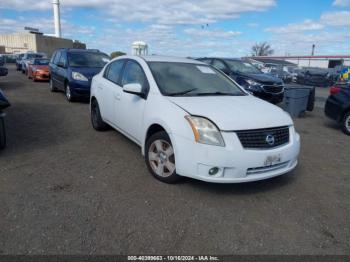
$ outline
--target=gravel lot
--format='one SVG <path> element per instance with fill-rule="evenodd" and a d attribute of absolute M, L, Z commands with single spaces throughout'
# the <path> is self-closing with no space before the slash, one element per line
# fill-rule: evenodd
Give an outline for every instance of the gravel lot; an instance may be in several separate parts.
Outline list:
<path fill-rule="evenodd" d="M 296 121 L 296 127 L 302 138 L 302 149 L 299 167 L 289 175 L 257 183 L 230 185 L 211 184 L 187 179 L 176 185 L 168 185 L 157 181 L 147 171 L 139 148 L 119 133 L 112 130 L 102 133 L 93 130 L 90 123 L 88 103 L 67 103 L 62 93 L 49 93 L 48 83 L 33 83 L 11 66 L 9 76 L 0 78 L 0 86 L 12 102 L 12 107 L 7 110 L 8 148 L 0 154 L 0 254 L 209 254 L 350 254 L 350 160 L 350 141 L 333 122 L 326 119 L 321 108 L 322 98 L 327 92 L 318 89 L 321 98 L 315 111 Z"/>

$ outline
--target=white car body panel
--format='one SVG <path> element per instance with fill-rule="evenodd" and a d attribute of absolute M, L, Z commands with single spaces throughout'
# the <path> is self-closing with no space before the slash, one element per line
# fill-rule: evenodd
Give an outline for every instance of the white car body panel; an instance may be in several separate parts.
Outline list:
<path fill-rule="evenodd" d="M 286 114 L 282 109 L 251 95 L 245 96 L 224 96 L 196 97 L 168 97 L 168 99 L 188 111 L 191 115 L 204 116 L 214 122 L 218 126 L 220 130 L 245 130 L 254 129 L 283 126 L 288 126 L 293 124 L 292 120 Z"/>
<path fill-rule="evenodd" d="M 250 95 L 244 96 L 177 97 L 163 96 L 160 92 L 146 61 L 175 62 L 204 64 L 198 61 L 187 59 L 155 56 L 147 57 L 124 56 L 110 61 L 112 62 L 119 59 L 130 59 L 138 62 L 143 69 L 148 80 L 150 88 L 146 100 L 139 96 L 123 92 L 122 88 L 107 80 L 103 77 L 104 69 L 97 75 L 93 79 L 91 87 L 91 97 L 96 99 L 99 103 L 102 119 L 116 129 L 125 135 L 140 146 L 144 155 L 147 132 L 152 125 L 160 125 L 168 134 L 171 140 L 175 154 L 176 171 L 178 175 L 185 176 L 210 182 L 223 183 L 235 183 L 256 181 L 288 173 L 296 167 L 300 148 L 300 136 L 294 131 L 293 122 L 289 116 L 279 108 L 264 101 Z M 269 128 L 282 126 L 289 126 L 290 132 L 290 140 L 287 145 L 267 150 L 251 150 L 245 149 L 234 131 Z M 185 117 L 190 114 L 207 118 L 217 125 L 225 142 L 225 147 L 201 144 L 196 142 L 191 127 Z M 278 156 L 284 165 L 275 170 L 268 169 L 264 164 L 268 156 Z M 215 176 L 208 175 L 208 170 L 213 167 L 218 167 L 221 171 Z M 256 173 L 256 168 L 263 168 L 262 173 Z"/>

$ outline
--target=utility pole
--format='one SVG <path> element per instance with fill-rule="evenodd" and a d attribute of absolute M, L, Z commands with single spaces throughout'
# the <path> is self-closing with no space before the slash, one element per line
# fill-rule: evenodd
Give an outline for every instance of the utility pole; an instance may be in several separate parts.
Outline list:
<path fill-rule="evenodd" d="M 61 32 L 60 15 L 60 4 L 59 0 L 53 0 L 53 4 L 54 18 L 55 32 L 55 36 L 59 38 L 61 37 Z"/>
<path fill-rule="evenodd" d="M 315 47 L 316 47 L 314 43 L 312 46 L 312 49 L 311 56 L 314 56 L 315 52 Z M 311 57 L 309 60 L 309 68 L 311 64 Z"/>

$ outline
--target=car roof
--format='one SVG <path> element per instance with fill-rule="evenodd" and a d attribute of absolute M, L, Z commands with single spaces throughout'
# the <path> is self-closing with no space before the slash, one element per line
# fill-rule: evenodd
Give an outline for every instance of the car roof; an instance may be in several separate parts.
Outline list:
<path fill-rule="evenodd" d="M 58 50 L 60 51 L 75 52 L 81 52 L 96 53 L 104 53 L 96 49 L 87 49 L 71 48 L 62 48 Z"/>
<path fill-rule="evenodd" d="M 200 59 L 216 59 L 227 60 L 242 61 L 244 61 L 240 58 L 232 58 L 218 57 L 205 57 L 201 58 L 197 58 Z"/>
<path fill-rule="evenodd" d="M 186 63 L 205 64 L 201 62 L 193 59 L 184 58 L 180 57 L 166 56 L 161 56 L 156 55 L 152 56 L 139 56 L 147 62 L 171 62 Z M 132 56 L 129 57 L 132 58 Z"/>

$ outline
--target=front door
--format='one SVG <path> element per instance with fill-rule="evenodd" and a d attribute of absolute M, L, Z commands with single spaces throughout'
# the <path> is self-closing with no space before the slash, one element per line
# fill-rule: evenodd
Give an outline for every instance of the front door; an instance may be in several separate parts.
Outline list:
<path fill-rule="evenodd" d="M 142 134 L 141 129 L 143 118 L 144 110 L 146 99 L 141 97 L 137 95 L 122 92 L 121 96 L 120 105 L 118 108 L 117 122 L 119 128 L 133 138 L 136 142 L 141 143 L 141 138 Z M 141 85 L 144 93 L 147 94 L 149 89 L 149 84 L 145 74 L 140 64 L 133 60 L 129 60 L 125 66 L 123 73 L 122 81 L 122 85 L 137 83 Z"/>

